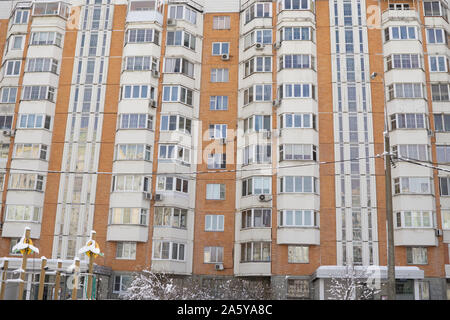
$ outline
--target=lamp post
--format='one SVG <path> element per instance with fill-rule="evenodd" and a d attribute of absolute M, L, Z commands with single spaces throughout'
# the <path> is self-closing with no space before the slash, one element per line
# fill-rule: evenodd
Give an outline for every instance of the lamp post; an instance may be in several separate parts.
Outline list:
<path fill-rule="evenodd" d="M 394 225 L 393 216 L 392 191 L 391 164 L 390 143 L 388 119 L 386 104 L 385 83 L 383 75 L 382 80 L 383 89 L 384 107 L 385 129 L 383 133 L 384 139 L 385 178 L 386 200 L 386 212 L 387 234 L 387 247 L 388 255 L 387 264 L 388 270 L 387 279 L 387 286 L 388 300 L 395 300 L 395 257 L 394 236 L 393 223 Z M 375 72 L 370 75 L 371 80 L 373 80 L 379 75 Z"/>

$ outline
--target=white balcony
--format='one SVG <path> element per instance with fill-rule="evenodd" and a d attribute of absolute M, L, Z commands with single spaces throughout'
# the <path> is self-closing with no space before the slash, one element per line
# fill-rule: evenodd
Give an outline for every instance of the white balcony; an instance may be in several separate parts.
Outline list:
<path fill-rule="evenodd" d="M 420 21 L 420 17 L 418 12 L 416 10 L 410 9 L 412 10 L 387 10 L 382 13 L 382 24 L 393 21 Z"/>
<path fill-rule="evenodd" d="M 163 17 L 160 12 L 156 11 L 129 11 L 127 14 L 126 23 L 133 22 L 156 22 L 161 25 L 163 24 Z"/>
<path fill-rule="evenodd" d="M 320 232 L 319 228 L 315 227 L 279 227 L 277 230 L 277 244 L 283 244 L 304 245 L 320 245 Z"/>
<path fill-rule="evenodd" d="M 30 237 L 33 239 L 39 239 L 41 230 L 41 223 L 36 222 L 14 221 L 4 221 L 3 227 L 1 236 L 9 238 L 19 238 L 23 236 L 25 228 L 28 227 L 30 228 Z"/>
<path fill-rule="evenodd" d="M 436 236 L 435 229 L 431 228 L 398 228 L 394 230 L 394 240 L 395 246 L 438 246 L 438 241 Z"/>
<path fill-rule="evenodd" d="M 107 241 L 120 241 L 143 242 L 148 242 L 148 226 L 142 225 L 134 225 L 116 224 L 112 224 L 107 226 Z"/>
<path fill-rule="evenodd" d="M 271 274 L 271 262 L 241 262 L 237 264 L 235 271 L 235 275 L 238 276 L 270 276 Z"/>

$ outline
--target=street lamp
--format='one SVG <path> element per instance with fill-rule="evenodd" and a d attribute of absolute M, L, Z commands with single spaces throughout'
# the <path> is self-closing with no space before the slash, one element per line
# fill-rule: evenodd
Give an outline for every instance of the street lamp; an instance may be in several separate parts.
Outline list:
<path fill-rule="evenodd" d="M 385 84 L 384 77 L 382 77 L 384 107 L 385 129 L 383 133 L 384 137 L 385 178 L 386 200 L 386 211 L 387 233 L 387 242 L 388 256 L 387 262 L 388 272 L 387 276 L 388 294 L 388 300 L 395 300 L 395 255 L 393 221 L 392 189 L 391 166 L 390 141 L 387 111 L 386 104 Z M 372 81 L 379 75 L 375 72 L 373 72 L 370 77 Z"/>

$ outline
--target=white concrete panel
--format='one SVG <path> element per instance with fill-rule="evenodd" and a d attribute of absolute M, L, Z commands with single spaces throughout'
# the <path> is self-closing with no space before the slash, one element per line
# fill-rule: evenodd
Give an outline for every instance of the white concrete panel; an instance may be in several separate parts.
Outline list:
<path fill-rule="evenodd" d="M 143 242 L 148 242 L 148 226 L 132 225 L 107 225 L 107 241 L 122 241 Z"/>
<path fill-rule="evenodd" d="M 23 236 L 25 227 L 29 227 L 30 229 L 30 237 L 33 239 L 40 239 L 41 223 L 27 222 L 21 222 L 5 221 L 3 225 L 2 233 L 2 237 L 13 238 L 19 238 Z"/>
<path fill-rule="evenodd" d="M 277 244 L 284 244 L 305 245 L 320 245 L 320 230 L 317 228 L 290 228 L 284 227 L 286 228 L 277 228 Z"/>
<path fill-rule="evenodd" d="M 426 210 L 435 211 L 435 206 L 434 197 L 430 195 L 410 194 L 412 195 L 393 195 L 393 211 L 406 210 Z"/>
<path fill-rule="evenodd" d="M 431 229 L 421 228 L 405 228 L 401 229 L 395 229 L 394 242 L 396 246 L 438 246 L 438 241 L 435 235 L 435 229 L 429 228 Z"/>
<path fill-rule="evenodd" d="M 320 210 L 320 199 L 319 195 L 306 194 L 302 194 L 296 193 L 298 194 L 278 194 L 277 199 L 277 206 L 280 208 L 286 208 L 307 209 L 312 209 L 318 211 Z"/>
<path fill-rule="evenodd" d="M 170 241 L 181 242 L 183 243 L 187 241 L 193 239 L 189 239 L 188 235 L 188 231 L 185 229 L 174 228 L 168 227 L 154 227 L 153 230 L 153 241 L 159 240 Z"/>
<path fill-rule="evenodd" d="M 240 4 L 241 0 L 229 0 L 225 1 L 221 0 L 205 0 L 204 3 L 204 11 L 205 13 L 224 12 L 239 12 L 240 10 Z"/>

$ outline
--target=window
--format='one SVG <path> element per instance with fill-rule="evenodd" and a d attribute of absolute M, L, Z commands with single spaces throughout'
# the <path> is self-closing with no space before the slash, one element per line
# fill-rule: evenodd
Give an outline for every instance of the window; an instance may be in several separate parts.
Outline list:
<path fill-rule="evenodd" d="M 259 29 L 252 31 L 244 36 L 244 49 L 247 49 L 257 43 L 262 44 L 272 45 L 272 30 L 270 29 Z"/>
<path fill-rule="evenodd" d="M 184 165 L 189 165 L 190 163 L 190 149 L 179 145 L 171 144 L 160 144 L 159 147 L 159 157 L 157 157 L 161 160 L 177 161 Z"/>
<path fill-rule="evenodd" d="M 228 82 L 229 80 L 229 73 L 227 68 L 212 68 L 211 71 L 211 82 Z"/>
<path fill-rule="evenodd" d="M 119 259 L 124 259 L 135 260 L 136 258 L 136 242 L 117 242 L 116 251 L 116 258 Z"/>
<path fill-rule="evenodd" d="M 205 215 L 205 231 L 224 231 L 224 215 Z"/>
<path fill-rule="evenodd" d="M 442 216 L 443 221 L 442 224 L 443 229 L 448 230 L 450 230 L 450 211 L 448 210 L 441 210 Z"/>
<path fill-rule="evenodd" d="M 61 34 L 57 32 L 33 32 L 31 35 L 31 42 L 30 40 L 31 45 L 55 45 L 60 47 L 61 45 L 62 38 L 62 34 Z"/>
<path fill-rule="evenodd" d="M 420 98 L 424 98 L 424 86 L 420 83 L 394 83 L 396 84 L 389 85 L 388 88 L 389 100 L 400 98 L 406 98 L 411 99 Z"/>
<path fill-rule="evenodd" d="M 151 161 L 151 145 L 141 144 L 118 144 L 116 148 L 116 160 L 142 160 Z"/>
<path fill-rule="evenodd" d="M 146 114 L 120 114 L 119 121 L 119 129 L 148 129 L 152 130 L 153 128 L 153 116 Z"/>
<path fill-rule="evenodd" d="M 155 207 L 154 222 L 154 227 L 168 227 L 186 229 L 187 227 L 187 216 L 188 212 L 187 209 L 183 209 L 172 207 Z"/>
<path fill-rule="evenodd" d="M 246 242 L 241 244 L 241 262 L 270 262 L 271 254 L 271 242 Z"/>
<path fill-rule="evenodd" d="M 423 129 L 427 128 L 427 118 L 425 114 L 406 113 L 404 114 L 394 114 L 390 116 L 391 122 L 391 130 L 402 129 Z"/>
<path fill-rule="evenodd" d="M 385 41 L 394 40 L 417 40 L 418 38 L 418 32 L 416 27 L 400 26 L 395 26 L 384 29 L 385 39 Z"/>
<path fill-rule="evenodd" d="M 247 146 L 244 148 L 243 159 L 243 165 L 255 164 L 270 163 L 271 163 L 272 160 L 271 155 L 272 157 L 271 150 L 271 144 L 256 144 L 258 145 L 253 145 Z"/>
<path fill-rule="evenodd" d="M 23 10 L 17 9 L 15 13 L 14 20 L 14 24 L 27 24 L 30 11 L 28 10 Z"/>
<path fill-rule="evenodd" d="M 438 163 L 446 163 L 450 162 L 450 146 L 444 145 L 437 145 L 436 147 L 436 151 L 437 159 L 436 159 Z"/>
<path fill-rule="evenodd" d="M 207 184 L 206 187 L 206 199 L 209 200 L 225 200 L 225 184 Z"/>
<path fill-rule="evenodd" d="M 252 4 L 250 7 L 245 10 L 245 24 L 246 24 L 256 18 L 268 18 L 272 16 L 272 8 L 271 3 L 267 2 L 257 3 L 259 2 Z"/>
<path fill-rule="evenodd" d="M 318 192 L 317 182 L 317 178 L 309 176 L 285 176 L 280 178 L 280 193 L 314 193 Z"/>
<path fill-rule="evenodd" d="M 161 118 L 161 126 L 160 130 L 163 131 L 179 131 L 191 134 L 191 132 L 192 120 L 181 116 L 175 115 L 162 115 Z"/>
<path fill-rule="evenodd" d="M 308 279 L 289 279 L 288 277 L 287 282 L 287 295 L 288 297 L 299 298 L 309 298 L 310 296 L 310 284 Z"/>
<path fill-rule="evenodd" d="M 244 121 L 244 133 L 249 132 L 254 132 L 271 131 L 271 116 L 269 115 L 255 115 L 243 120 Z"/>
<path fill-rule="evenodd" d="M 5 76 L 17 76 L 20 74 L 21 60 L 7 60 L 6 63 L 5 72 Z"/>
<path fill-rule="evenodd" d="M 449 190 L 450 182 L 450 177 L 439 177 L 440 191 L 440 195 L 443 196 L 449 196 L 450 194 L 450 188 Z"/>
<path fill-rule="evenodd" d="M 14 155 L 13 157 L 17 159 L 34 159 L 47 160 L 47 156 L 48 146 L 43 144 L 30 144 L 16 143 L 14 146 Z"/>
<path fill-rule="evenodd" d="M 305 246 L 288 246 L 288 263 L 309 263 L 309 247 Z"/>
<path fill-rule="evenodd" d="M 268 176 L 258 176 L 254 177 L 248 178 L 242 180 L 242 196 L 255 195 L 266 194 L 270 194 L 271 192 L 272 177 Z"/>
<path fill-rule="evenodd" d="M 16 126 L 20 129 L 46 129 L 50 130 L 51 118 L 50 116 L 42 114 L 23 114 L 19 115 L 19 120 Z"/>
<path fill-rule="evenodd" d="M 316 119 L 314 114 L 297 114 L 291 113 L 293 114 L 284 114 L 280 115 L 280 127 L 281 129 L 288 128 L 311 128 L 316 129 L 315 120 Z"/>
<path fill-rule="evenodd" d="M 163 102 L 180 102 L 188 105 L 191 106 L 193 105 L 193 91 L 182 86 L 164 86 L 163 89 Z"/>
<path fill-rule="evenodd" d="M 116 275 L 114 278 L 114 286 L 113 293 L 125 293 L 130 285 L 133 279 L 133 277 L 132 276 L 124 275 Z"/>
<path fill-rule="evenodd" d="M 179 30 L 175 31 L 168 31 L 167 34 L 167 45 L 170 46 L 183 46 L 187 48 L 195 51 L 196 43 L 196 38 L 190 33 L 182 30 Z"/>
<path fill-rule="evenodd" d="M 1 103 L 14 103 L 16 102 L 17 92 L 17 87 L 4 87 L 2 88 L 1 89 Z"/>
<path fill-rule="evenodd" d="M 306 40 L 312 40 L 312 36 L 313 30 L 311 27 L 285 27 L 280 30 L 280 36 L 281 40 L 285 41 Z"/>
<path fill-rule="evenodd" d="M 394 194 L 430 194 L 432 191 L 432 186 L 430 178 L 426 177 L 403 177 L 399 178 L 394 178 Z"/>
<path fill-rule="evenodd" d="M 228 110 L 228 96 L 210 96 L 210 110 Z"/>
<path fill-rule="evenodd" d="M 22 205 L 7 205 L 6 208 L 6 221 L 15 221 L 36 222 L 40 222 L 41 212 L 41 208 L 32 206 Z"/>
<path fill-rule="evenodd" d="M 157 11 L 161 13 L 163 9 L 163 5 L 162 5 L 161 1 L 149 0 L 151 1 L 131 1 L 130 4 L 129 10 L 132 11 Z M 96 3 L 101 3 L 102 0 L 96 0 Z M 109 0 L 108 3 L 110 3 Z"/>
<path fill-rule="evenodd" d="M 429 55 L 429 60 L 430 72 L 447 72 L 448 68 L 448 60 L 446 56 L 433 55 Z"/>
<path fill-rule="evenodd" d="M 15 35 L 10 38 L 10 46 L 11 50 L 21 50 L 23 49 L 24 37 L 26 36 L 20 35 Z"/>
<path fill-rule="evenodd" d="M 431 84 L 432 101 L 438 101 L 436 102 L 443 101 L 450 101 L 449 98 L 449 84 L 447 83 L 443 83 L 439 84 Z"/>
<path fill-rule="evenodd" d="M 155 88 L 147 85 L 124 85 L 122 88 L 122 99 L 155 99 Z"/>
<path fill-rule="evenodd" d="M 284 210 L 280 212 L 280 227 L 318 227 L 318 214 L 312 210 Z"/>
<path fill-rule="evenodd" d="M 139 71 L 158 70 L 158 59 L 155 58 L 151 56 L 131 56 L 125 58 L 124 70 L 129 71 Z"/>
<path fill-rule="evenodd" d="M 434 227 L 433 213 L 429 211 L 402 211 L 396 213 L 396 226 L 399 228 L 430 228 Z"/>
<path fill-rule="evenodd" d="M 4 189 L 4 188 L 5 172 L 0 172 L 0 191 L 3 191 Z"/>
<path fill-rule="evenodd" d="M 444 29 L 438 28 L 427 28 L 426 31 L 427 39 L 427 43 L 430 44 L 447 44 L 447 33 Z"/>
<path fill-rule="evenodd" d="M 194 64 L 186 59 L 182 58 L 165 58 L 165 62 L 164 71 L 166 73 L 181 73 L 189 77 L 193 78 L 194 76 Z"/>
<path fill-rule="evenodd" d="M 230 29 L 230 16 L 214 16 L 213 19 L 213 29 L 218 30 Z"/>
<path fill-rule="evenodd" d="M 408 3 L 389 3 L 389 10 L 410 10 L 410 7 Z"/>
<path fill-rule="evenodd" d="M 430 160 L 430 149 L 428 145 L 422 144 L 419 145 L 415 144 L 402 144 L 400 145 L 396 145 L 392 147 L 393 154 L 398 157 L 422 161 L 426 161 Z"/>
<path fill-rule="evenodd" d="M 166 176 L 159 176 L 157 179 L 156 189 L 159 191 L 175 191 L 184 193 L 188 193 L 188 181 L 189 180 L 176 177 Z"/>
<path fill-rule="evenodd" d="M 58 69 L 58 60 L 50 58 L 31 58 L 27 59 L 26 72 L 51 72 L 56 74 Z"/>
<path fill-rule="evenodd" d="M 435 128 L 436 132 L 450 132 L 450 114 L 434 114 L 434 120 Z"/>
<path fill-rule="evenodd" d="M 146 226 L 148 219 L 148 210 L 141 208 L 111 208 L 110 224 L 124 224 L 141 225 Z"/>
<path fill-rule="evenodd" d="M 213 42 L 212 45 L 212 54 L 213 56 L 217 56 L 225 54 L 229 54 L 230 44 L 229 42 Z"/>
<path fill-rule="evenodd" d="M 226 167 L 226 154 L 223 154 L 218 153 L 214 154 L 209 154 L 208 157 L 208 163 L 207 165 L 208 169 L 225 169 Z"/>
<path fill-rule="evenodd" d="M 9 181 L 9 189 L 27 190 L 34 191 L 43 191 L 44 177 L 43 175 L 24 173 L 11 173 Z"/>
<path fill-rule="evenodd" d="M 244 90 L 244 105 L 246 105 L 252 102 L 272 101 L 272 85 L 268 84 L 258 84 Z"/>
<path fill-rule="evenodd" d="M 424 6 L 424 15 L 427 16 L 441 16 L 446 20 L 447 20 L 447 16 L 448 6 L 444 5 L 442 1 L 425 1 L 423 2 Z"/>
<path fill-rule="evenodd" d="M 67 18 L 69 14 L 69 9 L 68 5 L 62 2 L 43 2 L 39 3 L 34 3 L 33 8 L 33 16 L 59 15 L 60 16 L 64 18 Z"/>
<path fill-rule="evenodd" d="M 0 160 L 6 160 L 8 158 L 9 150 L 9 144 L 0 143 Z"/>
<path fill-rule="evenodd" d="M 280 1 L 279 2 L 279 8 L 283 10 L 310 10 L 310 1 L 308 0 L 282 0 Z"/>
<path fill-rule="evenodd" d="M 244 77 L 246 77 L 255 73 L 256 72 L 272 72 L 272 57 L 270 56 L 259 56 L 251 58 L 244 63 Z"/>
<path fill-rule="evenodd" d="M 153 259 L 164 260 L 168 260 L 185 261 L 185 244 L 181 243 L 172 242 L 164 241 L 153 241 Z"/>
<path fill-rule="evenodd" d="M 55 88 L 50 86 L 24 86 L 23 89 L 23 94 L 22 99 L 25 100 L 37 101 L 38 100 L 47 100 L 53 102 L 54 102 L 55 94 Z"/>
<path fill-rule="evenodd" d="M 406 250 L 407 263 L 410 264 L 428 264 L 427 255 L 427 248 L 425 247 L 407 247 Z"/>
<path fill-rule="evenodd" d="M 173 19 L 181 19 L 189 22 L 196 25 L 197 13 L 195 10 L 190 8 L 191 7 L 180 5 L 176 5 L 178 6 L 169 6 L 168 10 L 168 18 Z"/>
<path fill-rule="evenodd" d="M 210 139 L 226 139 L 227 135 L 227 125 L 225 124 L 210 124 L 209 127 L 209 135 Z"/>
<path fill-rule="evenodd" d="M 12 127 L 12 122 L 13 116 L 11 115 L 0 115 L 0 130 L 11 129 Z"/>
<path fill-rule="evenodd" d="M 280 70 L 287 69 L 314 69 L 314 56 L 305 54 L 291 54 L 287 55 L 284 55 L 280 56 L 279 61 L 279 68 Z"/>
<path fill-rule="evenodd" d="M 154 43 L 159 46 L 159 41 L 160 33 L 158 30 L 150 29 L 128 29 L 126 33 L 126 37 L 125 39 L 126 43 Z"/>
<path fill-rule="evenodd" d="M 112 192 L 149 192 L 150 188 L 150 184 L 151 178 L 149 177 L 144 177 L 140 175 L 116 175 L 112 177 Z"/>
<path fill-rule="evenodd" d="M 223 261 L 223 247 L 204 247 L 204 263 L 222 263 Z"/>
<path fill-rule="evenodd" d="M 271 209 L 259 208 L 253 208 L 255 209 L 250 209 L 242 211 L 242 215 L 241 226 L 242 229 L 253 228 L 267 228 L 271 227 Z"/>
<path fill-rule="evenodd" d="M 283 99 L 286 98 L 286 99 L 293 98 L 311 98 L 315 99 L 315 86 L 311 84 L 283 84 L 279 86 L 278 91 L 278 95 L 279 99 Z"/>
<path fill-rule="evenodd" d="M 422 68 L 422 58 L 420 55 L 416 54 L 394 54 L 386 57 L 387 69 L 387 70 L 396 69 L 411 69 Z"/>

